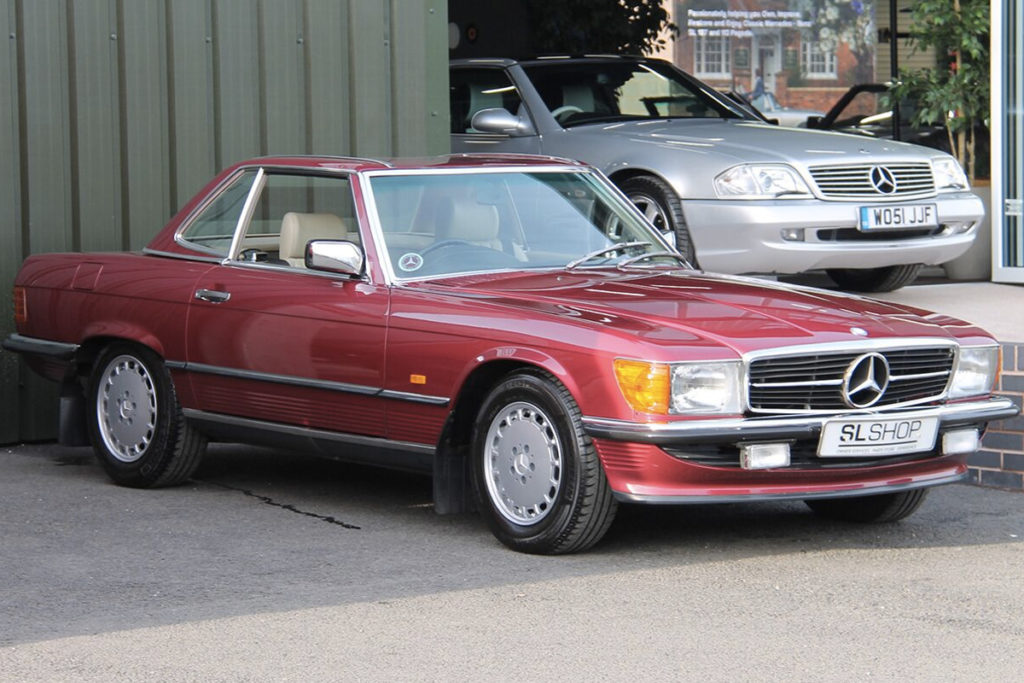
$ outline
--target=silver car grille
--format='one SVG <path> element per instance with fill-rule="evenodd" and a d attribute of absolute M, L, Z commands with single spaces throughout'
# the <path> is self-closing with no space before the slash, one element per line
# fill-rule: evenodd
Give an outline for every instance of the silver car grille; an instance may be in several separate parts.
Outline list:
<path fill-rule="evenodd" d="M 872 351 L 855 350 L 780 357 L 764 357 L 753 360 L 749 366 L 749 408 L 756 413 L 785 414 L 814 412 L 847 411 L 858 408 L 878 408 L 924 403 L 939 399 L 945 392 L 951 375 L 955 353 L 953 346 L 936 346 Z M 855 375 L 876 365 L 879 378 L 877 396 L 855 395 L 851 402 L 851 385 L 863 384 Z"/>
<path fill-rule="evenodd" d="M 892 197 L 904 198 L 934 194 L 935 188 L 930 163 L 918 163 L 867 164 L 851 166 L 826 166 L 809 168 L 810 173 L 822 195 L 828 198 L 877 200 Z"/>

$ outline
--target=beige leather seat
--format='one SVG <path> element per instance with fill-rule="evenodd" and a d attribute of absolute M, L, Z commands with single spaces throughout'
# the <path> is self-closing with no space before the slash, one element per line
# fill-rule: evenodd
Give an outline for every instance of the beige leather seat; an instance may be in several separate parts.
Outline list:
<path fill-rule="evenodd" d="M 482 204 L 470 199 L 451 200 L 440 214 L 437 227 L 438 240 L 459 240 L 498 250 L 503 249 L 499 234 L 500 222 L 497 207 L 490 204 Z"/>
<path fill-rule="evenodd" d="M 321 239 L 330 240 L 340 240 L 349 239 L 347 229 L 343 220 L 335 214 L 327 213 L 307 213 L 287 212 L 282 219 L 280 237 L 279 258 L 294 267 L 305 268 L 305 248 L 309 241 Z"/>

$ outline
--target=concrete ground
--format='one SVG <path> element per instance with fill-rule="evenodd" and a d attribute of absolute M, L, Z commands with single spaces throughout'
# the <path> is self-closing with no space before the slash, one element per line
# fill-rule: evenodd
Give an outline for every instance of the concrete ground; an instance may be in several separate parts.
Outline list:
<path fill-rule="evenodd" d="M 863 526 L 819 520 L 798 502 L 673 508 L 623 508 L 606 540 L 589 553 L 557 558 L 518 555 L 499 546 L 476 516 L 437 517 L 431 510 L 428 480 L 256 448 L 216 445 L 191 483 L 170 490 L 140 491 L 110 485 L 88 450 L 41 445 L 0 449 L 0 681 L 282 681 L 680 680 L 723 681 L 804 680 L 1019 680 L 1024 626 L 1024 506 L 1020 494 L 960 485 L 935 489 L 917 514 L 896 525 Z"/>

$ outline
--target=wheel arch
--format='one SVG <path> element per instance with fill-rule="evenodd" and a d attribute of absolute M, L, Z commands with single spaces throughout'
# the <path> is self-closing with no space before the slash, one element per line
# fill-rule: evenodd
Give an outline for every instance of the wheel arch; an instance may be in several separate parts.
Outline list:
<path fill-rule="evenodd" d="M 525 353 L 511 358 L 493 357 L 480 363 L 466 375 L 456 394 L 435 455 L 433 470 L 433 493 L 435 509 L 439 514 L 453 514 L 472 510 L 472 496 L 469 454 L 473 428 L 478 411 L 490 390 L 503 378 L 517 371 L 528 370 L 538 371 L 554 377 L 576 396 L 575 387 L 571 386 L 564 368 L 549 356 Z"/>
<path fill-rule="evenodd" d="M 90 444 L 87 431 L 87 409 L 86 384 L 97 358 L 110 346 L 118 343 L 129 344 L 145 348 L 163 358 L 159 350 L 136 339 L 102 334 L 88 337 L 80 344 L 67 373 L 59 385 L 58 443 L 65 446 L 86 446 Z"/>

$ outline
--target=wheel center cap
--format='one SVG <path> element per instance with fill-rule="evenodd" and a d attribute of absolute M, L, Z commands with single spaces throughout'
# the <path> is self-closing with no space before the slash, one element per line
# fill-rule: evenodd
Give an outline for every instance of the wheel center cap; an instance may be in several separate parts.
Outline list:
<path fill-rule="evenodd" d="M 532 459 L 529 454 L 528 450 L 522 449 L 514 458 L 513 466 L 517 475 L 524 475 L 530 471 L 531 471 L 531 463 Z"/>
<path fill-rule="evenodd" d="M 119 400 L 119 414 L 122 420 L 128 420 L 132 418 L 136 410 L 136 405 L 128 396 Z"/>

